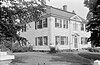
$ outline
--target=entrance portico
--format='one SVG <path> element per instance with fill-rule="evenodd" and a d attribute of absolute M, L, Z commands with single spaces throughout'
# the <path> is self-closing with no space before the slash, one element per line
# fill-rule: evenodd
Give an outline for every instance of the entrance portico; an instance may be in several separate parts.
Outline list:
<path fill-rule="evenodd" d="M 75 33 L 73 34 L 72 35 L 72 43 L 71 48 L 74 49 L 78 49 L 79 47 L 79 34 Z"/>

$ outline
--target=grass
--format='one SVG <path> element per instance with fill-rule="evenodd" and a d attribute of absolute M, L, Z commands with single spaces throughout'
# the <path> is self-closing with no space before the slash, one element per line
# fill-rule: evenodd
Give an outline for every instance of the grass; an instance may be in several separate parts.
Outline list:
<path fill-rule="evenodd" d="M 51 54 L 44 52 L 45 53 L 39 52 L 27 52 L 25 53 L 14 53 L 15 57 L 15 58 L 12 63 L 16 63 L 18 65 L 45 65 L 43 64 L 48 65 L 50 65 L 54 63 L 58 63 L 59 64 L 64 63 L 62 64 L 71 63 L 73 63 L 69 65 L 91 65 L 91 62 L 94 62 L 92 61 L 98 58 L 99 61 L 100 57 L 100 54 L 86 53 L 80 53 L 76 54 L 72 53 L 61 53 Z"/>
<path fill-rule="evenodd" d="M 95 54 L 97 53 L 79 53 L 78 55 L 83 57 L 94 61 L 95 60 L 100 60 L 100 53 Z"/>
<path fill-rule="evenodd" d="M 52 58 L 52 60 L 50 61 L 57 62 L 57 61 L 64 62 L 65 61 L 66 62 L 70 62 L 74 64 L 75 65 L 76 64 L 77 65 L 81 65 L 86 64 L 87 65 L 91 64 L 91 60 L 84 58 L 76 54 L 70 53 L 61 53 L 53 55 L 55 56 L 59 56 L 56 58 Z"/>

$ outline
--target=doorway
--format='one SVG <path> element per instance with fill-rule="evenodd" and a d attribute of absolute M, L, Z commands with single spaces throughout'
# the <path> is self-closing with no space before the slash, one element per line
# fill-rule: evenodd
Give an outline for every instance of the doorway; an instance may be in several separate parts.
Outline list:
<path fill-rule="evenodd" d="M 73 39 L 74 39 L 74 48 L 78 48 L 78 39 L 76 35 Z"/>

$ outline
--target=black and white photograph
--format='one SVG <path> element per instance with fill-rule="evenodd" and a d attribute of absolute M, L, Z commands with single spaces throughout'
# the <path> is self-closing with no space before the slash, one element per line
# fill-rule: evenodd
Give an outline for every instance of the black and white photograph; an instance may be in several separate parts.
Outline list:
<path fill-rule="evenodd" d="M 100 65 L 100 0 L 0 0 L 0 65 Z"/>

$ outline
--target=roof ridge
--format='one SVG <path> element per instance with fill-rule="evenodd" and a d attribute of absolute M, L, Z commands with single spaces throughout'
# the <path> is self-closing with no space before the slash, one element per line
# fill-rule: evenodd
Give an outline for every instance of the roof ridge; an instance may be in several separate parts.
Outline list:
<path fill-rule="evenodd" d="M 62 9 L 57 8 L 49 5 L 45 5 L 45 6 L 55 8 L 53 9 L 57 9 L 68 13 L 75 14 L 77 14 L 72 12 L 62 10 Z"/>

